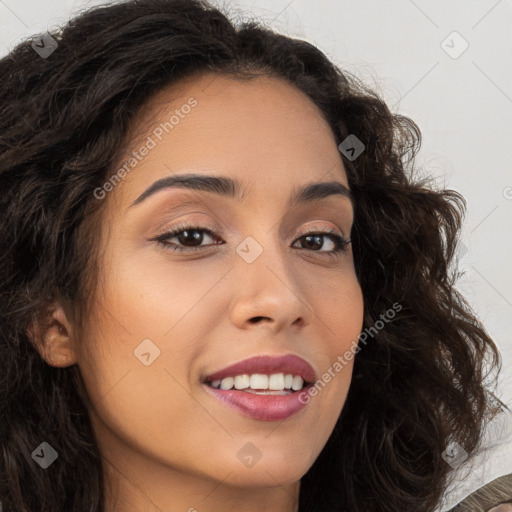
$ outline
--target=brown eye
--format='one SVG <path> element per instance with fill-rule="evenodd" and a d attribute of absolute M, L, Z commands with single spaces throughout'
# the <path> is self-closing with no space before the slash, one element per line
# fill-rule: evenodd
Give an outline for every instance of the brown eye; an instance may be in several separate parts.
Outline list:
<path fill-rule="evenodd" d="M 297 241 L 302 240 L 302 247 L 315 252 L 331 254 L 337 254 L 335 253 L 345 252 L 350 241 L 340 235 L 336 234 L 334 229 L 332 229 L 327 232 L 307 232 L 297 239 Z M 335 248 L 328 250 L 320 250 L 324 247 L 324 243 L 325 238 L 329 238 Z"/>
<path fill-rule="evenodd" d="M 190 229 L 188 230 L 184 230 L 175 235 L 177 239 L 182 245 L 186 246 L 198 244 L 200 245 L 204 238 L 204 231 L 199 229 Z"/>
<path fill-rule="evenodd" d="M 176 251 L 193 251 L 209 245 L 219 245 L 218 243 L 201 245 L 204 240 L 208 238 L 219 240 L 216 235 L 212 230 L 198 226 L 194 226 L 182 225 L 183 226 L 178 226 L 172 231 L 163 233 L 151 240 L 156 241 L 161 244 L 167 249 L 170 249 Z M 175 239 L 177 243 L 169 241 Z"/>

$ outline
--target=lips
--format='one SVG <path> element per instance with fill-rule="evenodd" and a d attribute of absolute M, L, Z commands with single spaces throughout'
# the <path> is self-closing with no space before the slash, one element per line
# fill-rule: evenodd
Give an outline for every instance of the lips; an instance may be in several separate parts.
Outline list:
<path fill-rule="evenodd" d="M 233 377 L 245 374 L 269 374 L 280 373 L 298 375 L 307 383 L 311 383 L 317 380 L 315 371 L 309 363 L 300 357 L 295 355 L 290 354 L 282 356 L 271 356 L 265 355 L 253 357 L 234 364 L 208 375 L 203 382 L 210 382 L 228 377 Z"/>
<path fill-rule="evenodd" d="M 250 394 L 244 391 L 232 390 L 226 391 L 203 384 L 205 392 L 226 406 L 251 419 L 262 421 L 283 421 L 290 417 L 295 415 L 307 407 L 309 400 L 301 399 L 304 391 L 275 396 Z"/>

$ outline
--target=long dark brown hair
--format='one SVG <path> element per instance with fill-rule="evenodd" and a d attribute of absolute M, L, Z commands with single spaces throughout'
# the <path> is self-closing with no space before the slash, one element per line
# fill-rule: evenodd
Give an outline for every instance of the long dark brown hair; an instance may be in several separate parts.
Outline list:
<path fill-rule="evenodd" d="M 334 65 L 321 51 L 308 42 L 281 35 L 255 20 L 234 24 L 224 12 L 200 0 L 135 0 L 91 9 L 72 19 L 62 30 L 50 33 L 59 46 L 49 57 L 38 56 L 29 39 L 19 45 L 0 61 L 0 444 L 0 497 L 4 512 L 102 512 L 104 507 L 102 462 L 84 404 L 83 385 L 78 367 L 56 368 L 46 363 L 27 336 L 27 328 L 35 319 L 43 324 L 52 301 L 61 300 L 72 306 L 78 320 L 83 319 L 93 297 L 97 257 L 96 236 L 104 203 L 93 194 L 111 174 L 139 109 L 151 94 L 194 73 L 215 72 L 243 80 L 261 74 L 282 78 L 305 93 L 317 105 L 329 123 L 339 145 L 351 134 L 363 142 L 365 149 L 355 160 L 340 152 L 355 201 L 355 219 L 351 235 L 356 272 L 364 295 L 364 328 L 372 327 L 395 302 L 403 307 L 394 320 L 372 335 L 356 357 L 353 378 L 346 403 L 325 448 L 301 481 L 299 511 L 431 512 L 440 500 L 451 469 L 442 456 L 448 442 L 457 442 L 471 455 L 481 442 L 483 429 L 493 410 L 490 398 L 490 378 L 501 365 L 497 348 L 457 289 L 456 249 L 466 203 L 456 191 L 436 189 L 428 178 L 418 176 L 413 163 L 422 139 L 417 125 L 408 118 L 391 112 L 383 101 L 354 76 Z M 59 459 L 45 472 L 30 457 L 42 440 L 59 449 Z"/>

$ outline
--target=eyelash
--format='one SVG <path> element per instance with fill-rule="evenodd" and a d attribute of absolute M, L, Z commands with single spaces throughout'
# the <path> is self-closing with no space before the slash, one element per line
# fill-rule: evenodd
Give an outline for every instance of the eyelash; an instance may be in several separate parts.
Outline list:
<path fill-rule="evenodd" d="M 205 233 L 214 239 L 218 238 L 215 232 L 207 228 L 190 224 L 179 224 L 171 231 L 162 233 L 151 240 L 156 242 L 163 246 L 167 250 L 171 250 L 177 252 L 191 252 L 199 250 L 205 247 L 205 246 L 183 248 L 174 244 L 170 244 L 168 240 L 180 234 L 184 231 L 199 231 Z M 330 228 L 325 231 L 320 231 L 311 229 L 301 233 L 294 243 L 306 236 L 320 235 L 331 237 L 335 244 L 336 248 L 330 251 L 320 251 L 310 250 L 314 252 L 322 253 L 326 256 L 334 259 L 342 253 L 346 253 L 347 248 L 351 241 L 335 233 L 335 228 Z M 219 246 L 224 244 L 215 244 Z"/>

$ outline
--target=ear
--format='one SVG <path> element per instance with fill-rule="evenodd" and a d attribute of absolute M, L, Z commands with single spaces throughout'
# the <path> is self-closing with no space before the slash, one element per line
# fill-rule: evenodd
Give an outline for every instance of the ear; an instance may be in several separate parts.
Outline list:
<path fill-rule="evenodd" d="M 27 335 L 41 355 L 49 365 L 57 367 L 65 367 L 73 365 L 77 362 L 75 342 L 72 323 L 68 317 L 64 308 L 59 302 L 50 307 L 42 323 L 33 322 L 26 330 Z"/>

